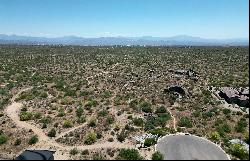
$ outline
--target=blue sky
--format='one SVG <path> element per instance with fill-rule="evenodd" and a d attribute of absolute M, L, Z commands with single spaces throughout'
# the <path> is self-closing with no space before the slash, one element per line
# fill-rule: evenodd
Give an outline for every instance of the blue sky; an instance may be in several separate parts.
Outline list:
<path fill-rule="evenodd" d="M 220 39 L 229 38 L 248 38 L 249 32 L 249 0 L 0 0 L 0 33 L 7 34 L 13 34 L 37 36 L 53 37 L 71 35 L 86 37 L 115 36 L 162 36 L 160 37 L 179 35 L 184 35 L 197 36 L 207 38 L 216 38 Z"/>

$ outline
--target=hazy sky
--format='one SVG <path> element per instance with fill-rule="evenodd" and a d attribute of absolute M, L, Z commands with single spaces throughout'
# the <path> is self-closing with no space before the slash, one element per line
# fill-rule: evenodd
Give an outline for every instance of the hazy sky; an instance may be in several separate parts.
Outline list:
<path fill-rule="evenodd" d="M 249 0 L 0 0 L 0 33 L 51 37 L 71 35 L 86 37 L 113 36 L 164 36 L 185 35 L 198 36 L 206 38 L 248 38 L 249 32 L 249 6 L 248 8 Z"/>

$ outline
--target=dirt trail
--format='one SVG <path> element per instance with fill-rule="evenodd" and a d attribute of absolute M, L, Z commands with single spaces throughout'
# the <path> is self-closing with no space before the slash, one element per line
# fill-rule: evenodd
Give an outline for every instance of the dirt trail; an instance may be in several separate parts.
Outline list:
<path fill-rule="evenodd" d="M 28 149 L 44 149 L 42 148 L 56 150 L 55 157 L 56 161 L 58 159 L 65 160 L 63 159 L 68 159 L 67 151 L 68 151 L 74 148 L 81 150 L 89 149 L 89 150 L 101 148 L 133 148 L 134 146 L 130 144 L 123 143 L 117 142 L 108 142 L 95 144 L 91 145 L 75 146 L 68 146 L 60 144 L 55 141 L 55 139 L 59 138 L 75 130 L 84 126 L 88 123 L 85 123 L 79 126 L 73 128 L 61 134 L 57 137 L 53 139 L 47 136 L 43 131 L 43 130 L 37 127 L 36 126 L 24 121 L 20 121 L 19 117 L 20 109 L 23 105 L 22 103 L 16 102 L 15 101 L 16 98 L 23 92 L 31 89 L 33 88 L 28 88 L 21 90 L 20 90 L 16 95 L 15 94 L 11 100 L 11 104 L 10 105 L 6 107 L 5 112 L 9 118 L 13 120 L 17 127 L 23 128 L 31 130 L 38 136 L 39 140 L 40 141 L 33 146 Z"/>
<path fill-rule="evenodd" d="M 18 96 L 20 94 L 25 91 L 32 89 L 33 88 L 26 88 L 17 93 L 11 100 L 12 104 L 6 107 L 5 111 L 7 115 L 17 126 L 21 128 L 30 129 L 38 136 L 39 140 L 39 142 L 42 142 L 46 144 L 55 146 L 60 147 L 62 146 L 60 145 L 56 142 L 47 136 L 45 134 L 42 129 L 37 128 L 36 126 L 32 125 L 29 123 L 22 121 L 21 122 L 19 118 L 20 108 L 24 105 L 21 103 L 15 102 L 15 100 Z"/>
<path fill-rule="evenodd" d="M 87 122 L 84 123 L 84 124 L 74 127 L 65 132 L 61 133 L 57 136 L 55 137 L 55 141 L 56 140 L 70 133 L 71 132 L 75 131 L 75 130 L 83 127 L 87 125 Z"/>
<path fill-rule="evenodd" d="M 81 125 L 74 127 L 65 132 L 62 133 L 56 137 L 55 136 L 55 140 L 56 140 L 70 133 L 71 132 L 72 132 L 87 125 L 88 121 L 88 119 L 86 122 Z M 93 118 L 94 114 L 92 114 L 89 118 L 89 120 Z"/>
<path fill-rule="evenodd" d="M 173 120 L 173 126 L 175 131 L 177 131 L 176 124 L 176 120 L 171 111 L 171 109 L 170 111 L 167 107 L 167 110 L 170 114 Z"/>

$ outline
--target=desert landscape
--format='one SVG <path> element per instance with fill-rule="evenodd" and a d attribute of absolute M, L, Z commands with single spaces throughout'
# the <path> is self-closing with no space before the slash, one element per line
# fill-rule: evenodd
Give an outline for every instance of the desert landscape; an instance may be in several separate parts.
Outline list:
<path fill-rule="evenodd" d="M 64 46 L 0 45 L 0 51 L 0 149 L 0 158 L 12 159 L 26 149 L 46 149 L 55 150 L 55 159 L 154 159 L 167 159 L 156 150 L 157 141 L 164 136 L 169 135 L 185 134 L 198 136 L 211 141 L 223 149 L 230 159 L 248 159 L 248 152 L 242 144 L 234 144 L 230 140 L 237 139 L 249 144 L 249 67 L 249 47 L 198 47 L 184 46 L 180 47 L 110 46 Z M 231 90 L 245 91 L 238 93 L 241 97 L 234 102 L 230 102 L 217 93 L 224 93 L 231 98 L 224 89 L 226 87 Z M 241 106 L 241 100 L 247 106 Z"/>

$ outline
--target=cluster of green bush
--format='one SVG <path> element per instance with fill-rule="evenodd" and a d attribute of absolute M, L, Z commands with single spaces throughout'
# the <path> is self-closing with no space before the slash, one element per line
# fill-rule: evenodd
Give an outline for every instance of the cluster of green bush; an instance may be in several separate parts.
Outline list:
<path fill-rule="evenodd" d="M 146 138 L 144 141 L 144 146 L 149 147 L 152 145 L 156 144 L 157 142 L 158 141 L 154 138 Z"/>
<path fill-rule="evenodd" d="M 122 129 L 122 130 L 117 136 L 117 140 L 121 142 L 122 142 L 126 139 L 128 135 L 128 131 L 124 129 Z"/>
<path fill-rule="evenodd" d="M 134 118 L 133 121 L 134 125 L 142 127 L 144 123 L 144 120 L 141 118 Z"/>
<path fill-rule="evenodd" d="M 39 140 L 37 135 L 32 136 L 29 140 L 28 143 L 30 145 L 36 144 Z"/>
<path fill-rule="evenodd" d="M 93 99 L 90 99 L 86 102 L 85 107 L 89 108 L 97 106 L 98 102 L 97 101 Z"/>
<path fill-rule="evenodd" d="M 152 108 L 151 105 L 152 107 L 151 103 L 150 103 L 146 101 L 141 101 L 139 104 L 140 109 L 144 112 L 147 113 L 152 113 Z"/>
<path fill-rule="evenodd" d="M 102 98 L 110 98 L 112 96 L 112 92 L 110 91 L 104 91 L 101 95 Z"/>
<path fill-rule="evenodd" d="M 78 116 L 80 118 L 82 115 L 84 111 L 82 107 L 78 107 L 76 111 L 77 118 Z"/>
<path fill-rule="evenodd" d="M 51 137 L 55 137 L 56 135 L 56 131 L 53 127 L 48 133 L 48 136 Z"/>
<path fill-rule="evenodd" d="M 97 140 L 97 134 L 94 132 L 90 132 L 92 133 L 87 134 L 85 139 L 84 142 L 85 144 L 90 145 L 96 142 Z"/>
<path fill-rule="evenodd" d="M 69 128 L 73 127 L 73 122 L 69 120 L 65 120 L 63 124 L 64 129 L 65 128 Z"/>
<path fill-rule="evenodd" d="M 241 133 L 245 132 L 247 126 L 247 122 L 245 118 L 241 118 L 237 123 L 235 127 L 235 131 L 239 133 Z"/>
<path fill-rule="evenodd" d="M 249 152 L 248 152 L 244 149 L 243 145 L 239 144 L 235 144 L 231 145 L 230 149 L 230 153 L 234 156 L 242 160 L 249 160 Z"/>
<path fill-rule="evenodd" d="M 149 131 L 149 132 L 154 135 L 163 136 L 165 136 L 167 133 L 167 129 L 165 128 L 156 128 Z"/>
<path fill-rule="evenodd" d="M 178 126 L 183 127 L 191 128 L 193 126 L 191 121 L 190 118 L 186 117 L 183 117 L 179 120 L 178 125 Z"/>
<path fill-rule="evenodd" d="M 166 108 L 164 111 L 164 107 L 159 107 L 158 109 L 157 107 L 155 114 L 151 116 L 148 116 L 146 119 L 145 127 L 145 131 L 151 130 L 156 128 L 157 127 L 165 127 L 167 122 L 167 121 L 171 119 L 171 117 L 170 113 L 166 111 Z"/>
<path fill-rule="evenodd" d="M 0 134 L 0 145 L 1 145 L 7 142 L 8 138 L 6 135 L 2 134 Z"/>
<path fill-rule="evenodd" d="M 144 158 L 140 155 L 138 150 L 134 149 L 122 149 L 119 151 L 118 158 L 116 159 L 121 160 L 143 160 Z"/>
<path fill-rule="evenodd" d="M 18 98 L 17 97 L 16 101 L 22 100 L 26 100 L 27 101 L 32 100 L 36 98 L 47 98 L 48 96 L 48 94 L 46 92 L 35 89 L 31 89 L 33 90 L 29 92 L 29 91 L 22 92 Z"/>
<path fill-rule="evenodd" d="M 33 115 L 31 112 L 21 111 L 23 112 L 20 112 L 19 116 L 21 121 L 27 121 L 32 119 Z"/>
<path fill-rule="evenodd" d="M 163 156 L 160 152 L 156 151 L 156 152 L 152 154 L 152 160 L 164 160 L 164 157 Z"/>

